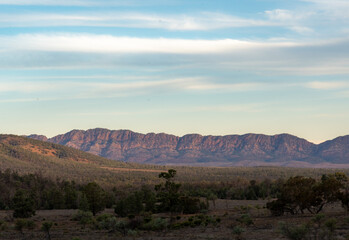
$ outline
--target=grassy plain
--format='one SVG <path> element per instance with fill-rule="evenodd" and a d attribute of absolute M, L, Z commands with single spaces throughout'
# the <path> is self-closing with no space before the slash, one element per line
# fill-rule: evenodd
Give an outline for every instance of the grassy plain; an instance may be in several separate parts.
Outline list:
<path fill-rule="evenodd" d="M 183 227 L 179 229 L 167 229 L 159 231 L 137 231 L 131 236 L 124 236 L 117 232 L 110 232 L 103 230 L 96 230 L 90 223 L 84 227 L 76 221 L 71 220 L 77 210 L 38 210 L 36 216 L 30 218 L 35 222 L 35 226 L 33 230 L 25 230 L 21 233 L 14 229 L 14 221 L 11 216 L 12 211 L 0 211 L 0 219 L 5 220 L 7 224 L 6 229 L 0 231 L 0 239 L 6 240 L 25 239 L 46 239 L 46 234 L 39 228 L 44 221 L 50 221 L 54 223 L 51 231 L 51 239 L 64 240 L 80 239 L 83 240 L 106 239 L 121 239 L 158 240 L 162 239 L 166 240 L 183 239 L 220 239 L 224 240 L 239 239 L 253 240 L 288 239 L 283 236 L 280 231 L 280 221 L 293 226 L 312 222 L 314 215 L 309 214 L 294 216 L 289 215 L 278 217 L 272 217 L 267 209 L 263 208 L 267 200 L 216 200 L 215 206 L 211 201 L 210 210 L 206 214 L 221 220 L 219 224 L 214 225 L 191 227 Z M 327 207 L 324 212 L 327 218 L 335 218 L 337 221 L 334 239 L 348 239 L 349 233 L 349 225 L 348 216 L 338 204 L 334 204 Z M 252 221 L 250 224 L 243 224 L 238 220 L 246 214 L 250 216 Z M 243 233 L 238 238 L 233 229 L 237 226 L 241 226 Z M 175 221 L 182 222 L 191 217 L 191 215 L 181 215 L 181 219 Z M 113 214 L 113 209 L 107 209 L 102 213 L 108 213 Z M 170 216 L 162 215 L 165 219 Z"/>

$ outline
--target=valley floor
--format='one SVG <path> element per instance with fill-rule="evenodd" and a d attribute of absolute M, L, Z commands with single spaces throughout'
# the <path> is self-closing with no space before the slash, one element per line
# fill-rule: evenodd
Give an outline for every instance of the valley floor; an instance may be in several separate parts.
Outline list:
<path fill-rule="evenodd" d="M 172 229 L 157 231 L 140 231 L 134 232 L 132 236 L 123 236 L 119 233 L 112 233 L 102 230 L 97 230 L 87 224 L 85 228 L 76 221 L 71 220 L 73 216 L 78 210 L 41 210 L 37 211 L 35 216 L 31 218 L 35 223 L 34 230 L 24 230 L 22 234 L 14 228 L 15 221 L 12 217 L 12 211 L 0 211 L 0 219 L 7 226 L 0 230 L 0 239 L 4 240 L 43 239 L 47 239 L 47 235 L 41 230 L 41 224 L 45 221 L 52 221 L 54 224 L 50 232 L 52 240 L 75 240 L 116 239 L 163 240 L 188 239 L 192 240 L 207 239 L 228 239 L 264 240 L 277 239 L 288 239 L 283 237 L 280 231 L 280 221 L 293 226 L 311 222 L 315 215 L 308 214 L 293 216 L 289 215 L 278 217 L 272 217 L 267 209 L 263 208 L 267 200 L 250 201 L 242 200 L 216 200 L 214 204 L 210 202 L 210 209 L 207 214 L 220 219 L 220 223 L 215 226 L 213 225 L 193 227 L 182 227 L 176 230 Z M 326 208 L 324 212 L 327 218 L 332 218 L 336 220 L 335 233 L 335 239 L 348 239 L 349 233 L 349 218 L 339 204 L 334 204 Z M 238 220 L 247 215 L 251 217 L 252 222 L 247 224 Z M 237 226 L 241 226 L 243 233 L 239 236 L 232 230 Z M 191 216 L 189 215 L 181 215 L 181 218 L 175 221 L 183 221 Z M 113 214 L 113 209 L 108 209 L 103 212 Z"/>

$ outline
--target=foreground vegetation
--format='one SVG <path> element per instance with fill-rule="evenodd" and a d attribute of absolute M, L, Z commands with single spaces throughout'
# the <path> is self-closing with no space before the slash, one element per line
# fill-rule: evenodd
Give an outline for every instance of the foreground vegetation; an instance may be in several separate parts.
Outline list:
<path fill-rule="evenodd" d="M 175 171 L 168 167 L 136 164 L 114 161 L 102 158 L 70 148 L 16 136 L 0 135 L 0 239 L 113 239 L 117 238 L 162 239 L 297 239 L 349 239 L 349 220 L 346 214 L 349 207 L 349 183 L 347 178 L 348 170 L 328 169 L 305 169 L 270 167 L 244 168 L 212 168 L 176 167 Z"/>
<path fill-rule="evenodd" d="M 339 239 L 349 232 L 349 220 L 346 216 L 349 200 L 349 188 L 347 176 L 343 173 L 325 174 L 319 180 L 309 177 L 298 176 L 287 179 L 266 180 L 260 181 L 252 180 L 246 185 L 235 186 L 227 183 L 217 184 L 180 184 L 176 178 L 176 170 L 171 169 L 158 175 L 160 183 L 152 186 L 143 186 L 130 192 L 126 192 L 113 188 L 104 188 L 94 182 L 83 184 L 78 184 L 72 181 L 52 180 L 37 174 L 20 175 L 9 170 L 0 173 L 0 207 L 6 214 L 0 221 L 1 236 L 5 239 L 12 234 L 27 239 L 36 239 L 36 233 L 47 239 L 52 239 L 60 225 L 72 225 L 64 221 L 71 221 L 75 227 L 79 226 L 96 237 L 100 234 L 107 236 L 105 239 L 116 237 L 138 237 L 150 235 L 158 236 L 159 232 L 167 236 L 175 233 L 179 234 L 188 229 L 199 229 L 212 232 L 211 239 L 259 239 L 254 233 L 263 229 L 268 231 L 269 239 L 283 238 L 292 239 Z M 67 218 L 63 221 L 52 217 L 56 214 L 48 212 L 46 218 L 40 217 L 40 211 L 56 211 L 56 209 L 72 209 Z M 215 232 L 223 228 L 226 235 L 219 236 Z M 229 206 L 231 201 L 239 201 L 239 205 Z M 67 234 L 72 237 L 71 229 L 66 229 Z M 253 205 L 249 204 L 251 201 L 255 201 Z"/>

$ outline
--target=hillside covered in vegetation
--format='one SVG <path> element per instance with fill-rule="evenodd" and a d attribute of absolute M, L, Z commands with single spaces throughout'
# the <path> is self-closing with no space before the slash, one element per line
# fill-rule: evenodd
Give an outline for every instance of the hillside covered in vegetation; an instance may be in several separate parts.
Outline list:
<path fill-rule="evenodd" d="M 59 178 L 66 180 L 73 180 L 79 183 L 84 183 L 92 181 L 96 181 L 101 184 L 107 186 L 115 185 L 130 186 L 134 187 L 146 184 L 154 184 L 158 182 L 158 174 L 169 169 L 164 166 L 140 164 L 111 160 L 68 147 L 56 144 L 13 135 L 0 135 L 0 170 L 4 170 L 8 169 L 22 173 L 39 173 L 52 179 Z M 320 178 L 324 174 L 337 172 L 335 169 L 314 169 L 292 168 L 270 167 L 257 167 L 253 168 L 245 167 L 227 167 L 223 168 L 211 167 L 196 167 L 176 166 L 178 181 L 184 183 L 217 184 L 231 182 L 248 182 L 253 179 L 257 180 L 286 178 L 298 175 Z M 348 174 L 349 170 L 342 170 Z"/>
<path fill-rule="evenodd" d="M 315 144 L 299 137 L 288 134 L 280 134 L 271 136 L 262 134 L 229 135 L 221 136 L 204 136 L 197 134 L 188 134 L 181 137 L 164 133 L 155 134 L 155 133 L 142 134 L 128 130 L 113 130 L 97 128 L 86 130 L 73 130 L 67 133 L 50 138 L 40 135 L 31 135 L 30 138 L 38 139 L 71 147 L 114 160 L 151 164 L 165 165 L 210 166 L 220 167 L 235 166 L 272 166 L 322 168 L 349 168 L 349 136 L 339 137 L 320 144 Z"/>

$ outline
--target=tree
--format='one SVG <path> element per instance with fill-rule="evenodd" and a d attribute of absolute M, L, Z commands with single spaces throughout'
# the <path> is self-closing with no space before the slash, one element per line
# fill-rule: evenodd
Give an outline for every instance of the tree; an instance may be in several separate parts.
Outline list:
<path fill-rule="evenodd" d="M 90 182 L 92 183 L 88 183 L 84 188 L 83 191 L 86 196 L 89 205 L 89 209 L 93 214 L 94 216 L 99 212 L 105 209 L 105 193 L 103 189 L 96 183 L 94 182 Z"/>
<path fill-rule="evenodd" d="M 157 191 L 157 196 L 159 203 L 160 201 L 159 210 L 161 211 L 168 212 L 179 212 L 181 211 L 180 200 L 180 195 L 179 191 L 181 184 L 176 184 L 173 180 L 176 174 L 176 170 L 172 169 L 171 169 L 167 171 L 169 172 L 163 172 L 159 174 L 159 178 L 162 178 L 166 180 L 165 184 L 160 184 L 155 186 L 155 190 Z"/>
<path fill-rule="evenodd" d="M 28 193 L 23 190 L 19 189 L 21 190 L 17 190 L 14 196 L 12 201 L 13 203 L 13 208 L 14 210 L 13 217 L 18 218 L 28 218 L 35 215 L 35 210 L 34 206 L 35 206 L 34 200 L 30 197 Z"/>
<path fill-rule="evenodd" d="M 144 210 L 144 206 L 143 208 L 141 193 L 139 192 L 135 192 L 124 199 L 120 199 L 116 204 L 115 209 L 114 208 L 115 213 L 122 217 L 125 217 L 129 215 L 137 215 L 142 211 Z"/>
<path fill-rule="evenodd" d="M 304 213 L 304 210 L 308 210 L 309 212 L 314 214 L 320 212 L 326 204 L 334 202 L 341 199 L 343 206 L 346 202 L 345 197 L 345 193 L 343 193 L 344 184 L 347 180 L 346 174 L 340 173 L 334 173 L 336 174 L 323 175 L 320 181 L 316 182 L 314 178 L 300 176 L 292 177 L 288 179 L 281 189 L 280 195 L 277 200 L 267 204 L 267 208 L 270 209 L 273 215 L 281 215 L 285 212 L 290 212 L 291 214 Z"/>
<path fill-rule="evenodd" d="M 79 210 L 85 211 L 89 211 L 90 209 L 88 200 L 85 194 L 86 193 L 81 193 L 79 197 L 79 201 L 78 206 Z"/>
<path fill-rule="evenodd" d="M 79 206 L 77 206 L 78 194 L 77 190 L 75 188 L 75 184 L 73 181 L 71 184 L 68 182 L 66 182 L 64 188 L 64 192 L 65 204 L 66 208 L 71 209 L 75 209 Z"/>
<path fill-rule="evenodd" d="M 314 212 L 318 213 L 320 212 L 325 204 L 332 203 L 337 201 L 342 198 L 343 195 L 342 190 L 344 187 L 345 182 L 347 182 L 347 178 L 345 174 L 337 172 L 336 174 L 323 175 L 320 182 L 317 184 L 314 190 L 317 197 L 317 206 L 315 207 L 316 211 Z"/>

